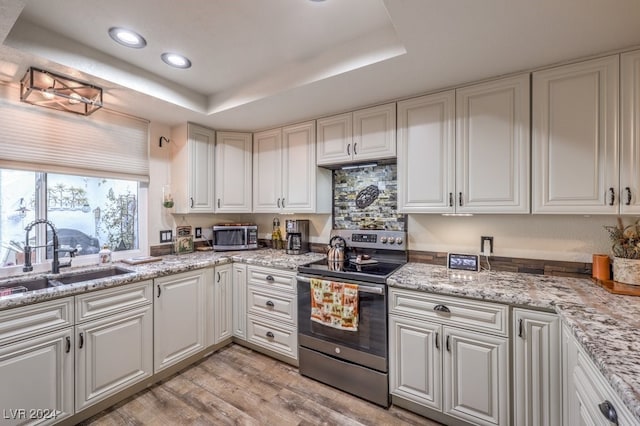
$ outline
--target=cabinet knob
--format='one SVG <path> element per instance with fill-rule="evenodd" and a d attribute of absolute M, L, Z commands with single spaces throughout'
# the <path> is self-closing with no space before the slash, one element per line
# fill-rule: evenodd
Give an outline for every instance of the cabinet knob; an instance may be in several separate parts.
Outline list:
<path fill-rule="evenodd" d="M 274 280 L 273 276 L 269 275 L 268 274 L 265 278 L 265 280 L 273 282 Z"/>
<path fill-rule="evenodd" d="M 274 303 L 270 300 L 269 300 L 266 302 L 266 306 L 270 308 L 273 308 L 275 306 Z"/>
<path fill-rule="evenodd" d="M 612 206 L 614 205 L 615 201 L 615 191 L 613 187 L 610 187 L 609 190 L 610 198 L 609 205 Z"/>
<path fill-rule="evenodd" d="M 627 196 L 626 203 L 624 204 L 628 205 L 631 205 L 632 197 L 632 195 L 630 187 L 626 187 L 625 189 Z"/>
<path fill-rule="evenodd" d="M 270 331 L 269 331 L 266 333 L 266 337 L 272 339 L 276 336 Z"/>
<path fill-rule="evenodd" d="M 615 408 L 612 403 L 607 400 L 606 400 L 598 405 L 601 412 L 605 418 L 615 425 L 618 425 L 618 417 Z"/>

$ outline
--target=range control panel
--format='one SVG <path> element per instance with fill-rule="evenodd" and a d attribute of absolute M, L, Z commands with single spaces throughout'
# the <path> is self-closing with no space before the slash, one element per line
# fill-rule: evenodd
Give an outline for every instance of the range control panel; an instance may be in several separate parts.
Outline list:
<path fill-rule="evenodd" d="M 331 230 L 331 237 L 338 235 L 345 239 L 348 246 L 353 247 L 393 250 L 407 250 L 407 233 L 403 231 L 371 230 Z"/>

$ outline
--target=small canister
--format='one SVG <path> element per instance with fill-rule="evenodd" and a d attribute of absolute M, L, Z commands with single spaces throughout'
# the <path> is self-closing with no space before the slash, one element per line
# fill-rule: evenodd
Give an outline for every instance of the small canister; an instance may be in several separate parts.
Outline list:
<path fill-rule="evenodd" d="M 111 251 L 108 246 L 108 245 L 105 244 L 101 250 L 99 252 L 99 263 L 102 264 L 110 264 L 112 261 L 111 255 Z"/>
<path fill-rule="evenodd" d="M 593 254 L 592 273 L 592 277 L 598 280 L 605 281 L 610 280 L 610 260 L 608 255 L 604 254 Z"/>

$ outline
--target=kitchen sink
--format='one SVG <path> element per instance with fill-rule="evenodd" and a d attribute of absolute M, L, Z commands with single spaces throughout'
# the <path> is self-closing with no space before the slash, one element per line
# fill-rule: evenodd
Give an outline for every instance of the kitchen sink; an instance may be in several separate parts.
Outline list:
<path fill-rule="evenodd" d="M 75 273 L 71 275 L 63 276 L 55 278 L 55 282 L 63 284 L 71 284 L 98 279 L 107 278 L 121 275 L 131 273 L 134 271 L 118 267 L 111 267 L 111 268 L 94 271 L 89 271 L 85 272 Z"/>
<path fill-rule="evenodd" d="M 16 280 L 4 282 L 0 282 L 0 295 L 6 295 L 31 291 L 39 290 L 56 286 L 56 284 L 45 277 L 37 278 L 29 280 Z"/>

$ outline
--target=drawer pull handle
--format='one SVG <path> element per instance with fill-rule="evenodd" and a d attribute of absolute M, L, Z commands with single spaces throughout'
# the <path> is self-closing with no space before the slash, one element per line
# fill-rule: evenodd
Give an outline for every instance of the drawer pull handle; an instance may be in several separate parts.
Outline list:
<path fill-rule="evenodd" d="M 631 205 L 632 197 L 632 195 L 630 187 L 626 187 L 625 190 L 627 194 L 627 199 L 625 204 L 627 205 Z"/>
<path fill-rule="evenodd" d="M 354 143 L 353 150 L 354 155 L 357 155 L 357 143 Z"/>
<path fill-rule="evenodd" d="M 439 334 L 437 331 L 435 334 L 435 345 L 436 349 L 440 350 L 439 339 Z"/>
<path fill-rule="evenodd" d="M 84 338 L 83 333 L 79 333 L 79 349 L 82 349 L 84 345 Z"/>
<path fill-rule="evenodd" d="M 453 207 L 454 205 L 453 197 L 453 193 L 451 192 L 449 192 L 449 207 Z"/>
<path fill-rule="evenodd" d="M 193 208 L 194 206 L 194 201 L 193 197 L 190 197 L 190 208 Z"/>
<path fill-rule="evenodd" d="M 221 277 L 221 276 L 220 272 L 217 272 L 217 282 L 220 283 Z"/>
<path fill-rule="evenodd" d="M 283 196 L 282 201 L 282 208 L 285 208 L 285 199 Z"/>
<path fill-rule="evenodd" d="M 447 335 L 446 340 L 446 349 L 449 353 L 450 351 L 450 337 L 451 336 Z"/>
<path fill-rule="evenodd" d="M 347 155 L 349 156 L 351 155 L 350 150 L 350 145 L 352 144 L 347 144 Z"/>
<path fill-rule="evenodd" d="M 275 306 L 273 302 L 270 300 L 269 299 L 266 303 L 266 307 L 267 306 L 271 308 L 273 308 Z"/>
<path fill-rule="evenodd" d="M 437 312 L 449 313 L 451 312 L 449 308 L 444 305 L 440 304 L 434 307 L 433 310 Z"/>
<path fill-rule="evenodd" d="M 69 336 L 67 336 L 66 339 L 66 353 L 69 353 L 71 349 L 71 340 Z"/>
<path fill-rule="evenodd" d="M 523 338 L 523 319 L 519 319 L 518 328 L 518 337 Z"/>
<path fill-rule="evenodd" d="M 159 285 L 157 285 L 157 298 L 159 298 L 161 294 L 161 286 Z"/>
<path fill-rule="evenodd" d="M 278 198 L 277 201 L 277 207 L 280 208 L 281 207 L 280 204 L 280 198 Z"/>
<path fill-rule="evenodd" d="M 273 276 L 269 275 L 267 275 L 265 279 L 268 281 L 269 281 L 273 282 L 274 280 Z"/>
<path fill-rule="evenodd" d="M 612 403 L 607 400 L 606 400 L 598 405 L 601 412 L 605 418 L 614 424 L 618 426 L 618 417 L 615 408 Z"/>
<path fill-rule="evenodd" d="M 459 206 L 462 207 L 463 205 L 463 199 L 462 192 L 459 192 Z"/>
<path fill-rule="evenodd" d="M 276 336 L 270 331 L 269 331 L 266 333 L 266 337 L 270 339 L 272 339 Z"/>

